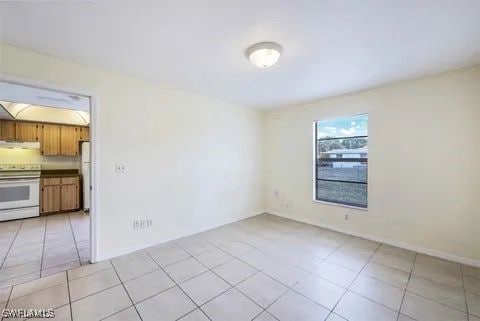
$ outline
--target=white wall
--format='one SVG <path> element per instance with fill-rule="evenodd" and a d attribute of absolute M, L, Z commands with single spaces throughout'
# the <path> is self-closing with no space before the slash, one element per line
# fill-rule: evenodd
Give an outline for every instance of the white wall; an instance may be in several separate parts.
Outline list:
<path fill-rule="evenodd" d="M 97 158 L 99 163 L 98 180 L 99 250 L 100 258 L 108 258 L 150 245 L 244 218 L 263 211 L 263 156 L 264 122 L 262 113 L 195 95 L 169 89 L 134 78 L 81 65 L 30 51 L 3 45 L 1 54 L 0 71 L 5 74 L 37 80 L 61 86 L 95 93 L 98 105 L 98 120 L 92 119 L 93 126 L 98 130 L 94 138 L 99 145 Z M 150 230 L 136 231 L 132 230 L 132 221 L 137 218 L 153 218 L 153 226 Z M 125 174 L 116 174 L 114 170 L 115 163 L 123 163 L 126 167 Z"/>
<path fill-rule="evenodd" d="M 267 116 L 267 211 L 303 221 L 415 248 L 427 248 L 433 253 L 470 262 L 480 259 L 480 66 L 431 77 L 395 84 L 358 93 L 321 100 L 307 104 L 269 112 Z M 312 202 L 312 179 L 313 149 L 312 122 L 316 120 L 359 113 L 369 113 L 369 183 L 368 190 L 369 210 L 364 211 Z M 274 196 L 274 188 L 280 192 L 279 198 Z M 344 220 L 345 214 L 349 214 L 349 221 Z"/>

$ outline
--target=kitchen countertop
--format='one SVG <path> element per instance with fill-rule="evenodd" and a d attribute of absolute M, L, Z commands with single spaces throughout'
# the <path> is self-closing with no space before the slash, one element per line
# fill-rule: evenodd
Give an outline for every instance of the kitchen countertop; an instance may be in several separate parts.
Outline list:
<path fill-rule="evenodd" d="M 56 169 L 54 170 L 42 170 L 41 173 L 41 177 L 69 177 L 80 176 L 80 174 L 78 170 L 76 169 Z"/>

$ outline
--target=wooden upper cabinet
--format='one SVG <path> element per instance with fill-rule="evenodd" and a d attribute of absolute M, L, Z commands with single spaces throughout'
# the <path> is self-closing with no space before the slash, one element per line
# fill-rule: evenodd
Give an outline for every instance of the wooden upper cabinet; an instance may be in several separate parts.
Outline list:
<path fill-rule="evenodd" d="M 77 156 L 79 153 L 79 148 L 78 135 L 79 127 L 71 126 L 61 126 L 60 142 L 61 146 L 60 149 L 61 153 L 59 154 L 66 156 Z"/>
<path fill-rule="evenodd" d="M 89 127 L 79 127 L 79 141 L 90 141 L 90 133 Z"/>
<path fill-rule="evenodd" d="M 16 139 L 16 128 L 15 123 L 14 121 L 6 120 L 0 120 L 0 140 L 3 140 L 12 141 Z"/>
<path fill-rule="evenodd" d="M 41 130 L 41 154 L 47 156 L 53 156 L 60 155 L 60 127 L 62 126 L 57 125 L 43 124 Z"/>
<path fill-rule="evenodd" d="M 15 122 L 16 128 L 15 132 L 16 138 L 17 141 L 30 142 L 34 142 L 39 141 L 38 129 L 39 125 L 37 123 L 25 122 Z"/>

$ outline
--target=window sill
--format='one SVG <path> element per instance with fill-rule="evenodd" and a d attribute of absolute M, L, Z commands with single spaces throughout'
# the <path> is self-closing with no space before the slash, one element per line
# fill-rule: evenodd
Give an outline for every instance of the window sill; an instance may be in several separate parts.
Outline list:
<path fill-rule="evenodd" d="M 314 199 L 313 202 L 316 203 L 324 204 L 329 205 L 338 206 L 353 209 L 364 211 L 368 211 L 368 206 L 367 208 L 354 206 L 350 205 L 325 201 L 317 200 Z"/>

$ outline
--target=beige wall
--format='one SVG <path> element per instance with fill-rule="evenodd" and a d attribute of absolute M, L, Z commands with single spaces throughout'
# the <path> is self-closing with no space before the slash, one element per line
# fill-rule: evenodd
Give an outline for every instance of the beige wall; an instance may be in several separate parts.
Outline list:
<path fill-rule="evenodd" d="M 118 255 L 171 239 L 241 219 L 264 211 L 262 155 L 264 134 L 264 122 L 262 113 L 199 96 L 169 89 L 131 77 L 101 70 L 14 47 L 3 45 L 0 54 L 0 71 L 6 74 L 40 81 L 94 93 L 97 100 L 97 124 L 92 117 L 93 128 L 98 130 L 93 138 L 98 147 L 98 179 L 99 253 L 101 259 Z M 133 230 L 133 219 L 151 218 L 154 226 L 147 230 Z M 115 163 L 125 164 L 126 170 L 124 174 L 115 174 Z"/>
<path fill-rule="evenodd" d="M 476 67 L 382 87 L 358 93 L 331 98 L 267 113 L 267 189 L 266 193 L 267 211 L 296 219 L 417 249 L 427 249 L 429 253 L 457 259 L 463 258 L 480 261 L 480 124 L 480 67 Z M 367 112 L 369 116 L 369 181 L 368 192 L 369 210 L 364 211 L 312 202 L 313 140 L 312 121 Z M 278 198 L 274 194 L 275 188 L 279 193 Z M 349 214 L 349 220 L 345 220 L 345 214 Z"/>
<path fill-rule="evenodd" d="M 81 157 L 53 156 L 48 157 L 46 156 L 42 156 L 39 149 L 34 150 L 26 149 L 9 149 L 0 147 L 0 164 L 38 164 L 42 165 L 42 169 L 80 169 L 81 163 Z"/>

